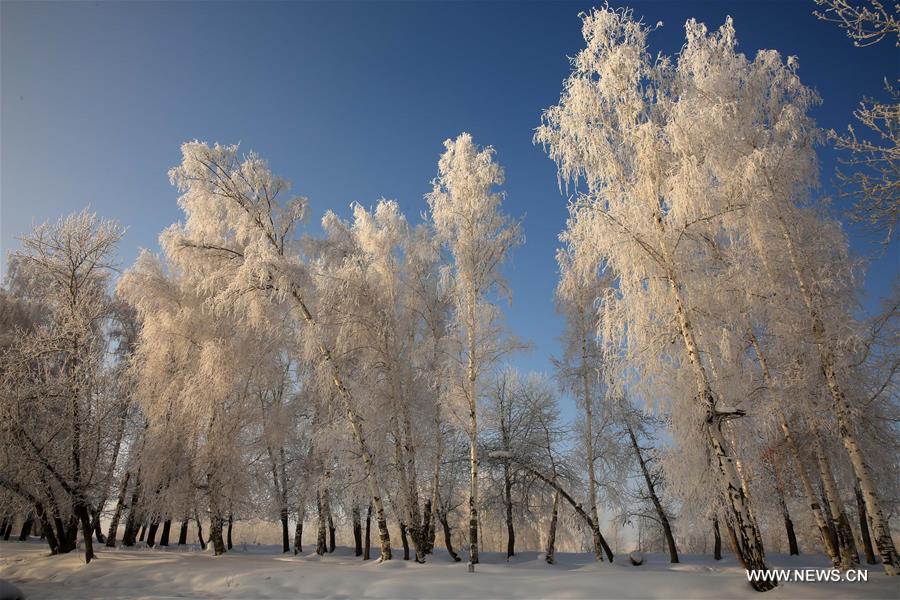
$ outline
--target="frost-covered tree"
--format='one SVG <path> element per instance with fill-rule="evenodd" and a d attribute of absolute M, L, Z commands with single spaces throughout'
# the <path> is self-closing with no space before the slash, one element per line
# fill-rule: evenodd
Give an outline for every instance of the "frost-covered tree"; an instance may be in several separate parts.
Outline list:
<path fill-rule="evenodd" d="M 288 183 L 272 174 L 263 159 L 252 153 L 240 160 L 237 146 L 209 146 L 199 141 L 182 145 L 183 163 L 170 171 L 170 179 L 183 193 L 179 201 L 186 215 L 185 224 L 173 226 L 162 235 L 162 243 L 179 268 L 192 277 L 197 287 L 209 294 L 213 305 L 229 307 L 253 324 L 258 323 L 273 304 L 287 303 L 300 327 L 300 336 L 305 357 L 314 363 L 320 377 L 330 382 L 336 400 L 341 406 L 364 464 L 379 532 L 382 561 L 391 559 L 390 539 L 375 458 L 363 421 L 359 415 L 360 407 L 345 382 L 347 377 L 335 357 L 322 323 L 318 320 L 318 309 L 308 266 L 295 244 L 295 229 L 306 213 L 307 199 L 298 196 L 281 201 L 288 189 Z"/>
<path fill-rule="evenodd" d="M 679 558 L 671 522 L 672 512 L 662 495 L 665 485 L 665 476 L 658 464 L 658 454 L 654 432 L 658 427 L 657 419 L 634 409 L 623 399 L 619 408 L 621 424 L 626 443 L 631 447 L 640 477 L 643 481 L 643 486 L 638 487 L 641 491 L 635 494 L 635 499 L 652 507 L 652 513 L 639 513 L 638 516 L 656 521 L 662 530 L 668 550 L 671 563 L 679 563 Z"/>
<path fill-rule="evenodd" d="M 358 396 L 367 398 L 372 412 L 368 421 L 374 425 L 373 434 L 384 439 L 386 453 L 393 456 L 391 473 L 397 479 L 394 500 L 399 509 L 403 537 L 410 533 L 418 562 L 423 562 L 428 549 L 428 516 L 423 511 L 423 486 L 419 483 L 422 453 L 435 433 L 434 416 L 439 409 L 438 387 L 433 383 L 443 376 L 441 357 L 435 354 L 444 342 L 447 305 L 439 296 L 438 248 L 425 226 L 411 227 L 395 202 L 382 200 L 371 212 L 359 205 L 354 205 L 352 222 L 346 222 L 329 212 L 323 220 L 325 240 L 309 240 L 309 253 L 317 257 L 318 272 L 314 277 L 320 302 L 327 307 L 321 312 L 334 338 L 333 346 L 344 361 L 353 366 L 348 384 Z"/>
<path fill-rule="evenodd" d="M 284 311 L 275 316 L 274 326 L 266 329 L 265 334 L 268 343 L 258 348 L 261 352 L 250 383 L 250 391 L 258 412 L 252 416 L 251 427 L 259 453 L 264 456 L 264 460 L 257 462 L 257 484 L 269 492 L 260 496 L 262 506 L 253 506 L 269 515 L 277 515 L 282 531 L 281 539 L 283 552 L 291 551 L 289 518 L 296 505 L 299 485 L 306 475 L 304 462 L 309 442 L 309 400 L 303 388 L 307 373 L 297 355 L 292 321 Z"/>
<path fill-rule="evenodd" d="M 463 133 L 455 140 L 444 141 L 446 150 L 439 160 L 439 175 L 434 181 L 434 190 L 427 196 L 432 223 L 437 236 L 449 251 L 452 261 L 447 273 L 449 292 L 455 304 L 462 381 L 455 383 L 454 388 L 468 415 L 467 424 L 470 446 L 469 534 L 470 565 L 478 563 L 478 420 L 479 377 L 506 349 L 497 330 L 498 310 L 490 298 L 495 294 L 508 292 L 500 270 L 513 248 L 522 241 L 521 226 L 501 211 L 503 194 L 494 189 L 504 182 L 503 170 L 494 160 L 494 150 L 490 147 L 479 149 L 469 134 Z"/>
<path fill-rule="evenodd" d="M 114 268 L 114 253 L 124 230 L 116 223 L 103 220 L 86 210 L 51 223 L 44 223 L 22 238 L 22 249 L 11 255 L 8 282 L 9 293 L 30 308 L 35 319 L 20 319 L 14 336 L 0 356 L 0 430 L 5 462 L 0 485 L 33 507 L 53 553 L 74 550 L 78 527 L 82 530 L 86 563 L 93 559 L 94 508 L 105 499 L 121 441 L 119 423 L 123 404 L 108 374 L 107 353 L 113 343 L 110 330 L 115 308 L 109 294 L 109 284 Z"/>
<path fill-rule="evenodd" d="M 667 360 L 683 362 L 692 375 L 696 392 L 687 405 L 696 417 L 683 442 L 709 446 L 715 463 L 728 518 L 736 534 L 738 556 L 749 568 L 766 569 L 759 529 L 731 455 L 731 445 L 724 432 L 725 423 L 739 414 L 724 402 L 693 314 L 701 296 L 693 294 L 698 278 L 713 281 L 715 274 L 703 268 L 704 237 L 714 238 L 722 234 L 730 214 L 741 209 L 750 193 L 730 140 L 748 136 L 777 146 L 778 136 L 770 136 L 767 121 L 733 120 L 760 102 L 760 90 L 771 88 L 772 54 L 762 54 L 755 64 L 734 53 L 734 30 L 729 20 L 718 33 L 708 34 L 705 27 L 691 20 L 686 25 L 687 42 L 677 60 L 650 58 L 646 39 L 651 29 L 624 10 L 601 9 L 584 16 L 585 49 L 576 56 L 559 104 L 546 110 L 535 138 L 558 164 L 560 183 L 584 183 L 586 188 L 573 205 L 564 241 L 571 247 L 576 262 L 605 263 L 618 280 L 617 297 L 604 303 L 602 331 L 614 346 L 625 344 L 628 358 L 639 365 L 650 349 L 651 359 L 665 352 Z M 679 345 L 660 343 L 661 325 L 670 323 Z M 727 117 L 728 129 L 709 127 Z M 756 585 L 757 589 L 770 589 L 769 583 Z"/>
<path fill-rule="evenodd" d="M 483 451 L 497 459 L 488 463 L 486 470 L 490 483 L 482 498 L 482 513 L 487 506 L 494 505 L 503 516 L 506 528 L 506 545 L 507 559 L 515 555 L 515 520 L 524 518 L 539 522 L 540 518 L 531 508 L 535 477 L 523 465 L 543 465 L 548 461 L 546 428 L 557 429 L 556 417 L 549 424 L 549 415 L 557 400 L 545 376 L 537 373 L 521 374 L 512 368 L 505 368 L 497 374 L 486 397 L 481 440 Z M 558 433 L 554 433 L 553 460 L 560 460 Z"/>
<path fill-rule="evenodd" d="M 218 556 L 226 551 L 223 526 L 232 521 L 235 505 L 246 498 L 245 460 L 241 454 L 245 433 L 257 410 L 251 386 L 254 375 L 266 357 L 265 344 L 254 330 L 242 326 L 233 314 L 214 310 L 192 282 L 175 271 L 167 273 L 164 264 L 145 251 L 119 284 L 119 292 L 136 308 L 142 323 L 135 364 L 138 374 L 138 395 L 148 422 L 142 458 L 145 516 L 152 524 L 183 517 L 188 507 L 173 505 L 172 501 L 199 494 L 209 511 L 211 541 Z M 185 495 L 177 493 L 182 485 Z"/>
<path fill-rule="evenodd" d="M 848 391 L 846 382 L 848 359 L 856 343 L 855 322 L 852 318 L 853 294 L 846 289 L 852 282 L 847 240 L 839 226 L 806 206 L 810 188 L 815 182 L 817 163 L 812 143 L 817 139 L 817 131 L 807 112 L 818 98 L 801 85 L 793 69 L 783 66 L 778 71 L 780 84 L 777 95 L 792 109 L 769 113 L 769 106 L 757 116 L 773 124 L 777 131 L 793 132 L 765 152 L 753 144 L 747 144 L 742 153 L 752 158 L 745 173 L 747 184 L 756 192 L 748 197 L 746 213 L 750 241 L 755 248 L 760 261 L 792 293 L 802 310 L 800 320 L 814 350 L 815 371 L 825 376 L 822 384 L 831 396 L 830 412 L 838 424 L 837 430 L 860 484 L 879 550 L 883 557 L 886 573 L 896 575 L 900 562 L 878 492 L 878 488 L 861 435 L 860 408 L 856 394 Z"/>
<path fill-rule="evenodd" d="M 603 411 L 598 405 L 605 397 L 605 387 L 604 358 L 596 327 L 597 304 L 611 291 L 613 283 L 607 273 L 602 273 L 598 264 L 577 263 L 571 253 L 564 250 L 557 253 L 557 259 L 560 269 L 560 281 L 557 288 L 557 310 L 565 317 L 565 328 L 562 339 L 563 353 L 561 358 L 555 361 L 558 378 L 562 386 L 575 397 L 584 414 L 584 418 L 579 429 L 586 455 L 586 468 L 588 483 L 588 511 L 593 521 L 599 523 L 597 504 L 598 487 L 597 482 L 597 466 L 598 443 L 607 439 L 602 430 Z M 598 561 L 602 558 L 602 547 L 599 536 L 594 535 L 593 549 Z M 590 273 L 577 272 L 578 268 L 589 269 Z"/>

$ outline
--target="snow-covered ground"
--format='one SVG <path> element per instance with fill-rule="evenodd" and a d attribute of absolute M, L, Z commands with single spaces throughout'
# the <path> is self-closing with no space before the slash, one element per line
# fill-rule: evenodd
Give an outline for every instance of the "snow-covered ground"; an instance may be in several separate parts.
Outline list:
<path fill-rule="evenodd" d="M 559 553 L 557 565 L 548 566 L 537 552 L 524 552 L 507 564 L 504 554 L 485 553 L 475 575 L 467 573 L 465 563 L 454 563 L 440 550 L 425 566 L 397 560 L 381 564 L 360 561 L 345 547 L 326 557 L 282 555 L 275 546 L 238 547 L 221 558 L 195 549 L 167 549 L 103 550 L 92 564 L 84 566 L 81 556 L 50 557 L 43 543 L 0 542 L 0 579 L 11 581 L 31 599 L 50 598 L 448 598 L 692 598 L 775 598 L 796 600 L 802 598 L 900 598 L 900 578 L 887 579 L 878 567 L 870 569 L 868 583 L 789 583 L 761 597 L 749 588 L 743 570 L 730 558 L 717 563 L 709 557 L 685 556 L 683 564 L 670 566 L 663 555 L 650 555 L 644 566 L 630 566 L 624 554 L 612 565 L 595 563 L 589 554 Z M 828 567 L 823 556 L 773 556 L 770 563 L 783 568 Z"/>

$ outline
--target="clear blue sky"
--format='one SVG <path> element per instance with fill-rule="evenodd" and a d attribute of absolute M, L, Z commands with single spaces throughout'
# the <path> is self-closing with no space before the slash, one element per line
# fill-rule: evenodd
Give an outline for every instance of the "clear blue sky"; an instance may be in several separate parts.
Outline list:
<path fill-rule="evenodd" d="M 518 250 L 508 272 L 515 297 L 507 321 L 519 336 L 534 342 L 534 352 L 514 359 L 519 368 L 549 370 L 549 356 L 557 352 L 561 323 L 555 314 L 552 297 L 557 275 L 554 254 L 567 207 L 557 188 L 553 163 L 530 141 L 542 109 L 556 102 L 569 68 L 567 58 L 582 46 L 578 15 L 590 3 L 181 3 L 157 2 L 27 3 L 1 2 L 0 11 L 2 114 L 0 121 L 0 240 L 4 254 L 18 246 L 16 238 L 36 223 L 91 205 L 102 216 L 119 220 L 130 228 L 120 248 L 122 266 L 132 263 L 140 246 L 156 250 L 158 232 L 182 216 L 165 173 L 179 161 L 179 143 L 193 139 L 241 144 L 266 156 L 275 172 L 292 180 L 296 192 L 311 197 L 315 221 L 330 207 L 345 215 L 352 200 L 371 205 L 380 197 L 396 198 L 409 216 L 422 213 L 444 139 L 469 130 L 479 144 L 492 144 L 507 174 L 507 211 L 523 218 L 528 243 Z M 802 79 L 821 93 L 825 103 L 815 114 L 822 127 L 843 129 L 861 96 L 880 94 L 882 78 L 898 75 L 898 53 L 891 40 L 868 49 L 856 49 L 836 26 L 815 20 L 812 0 L 789 2 L 633 2 L 631 6 L 650 23 L 665 22 L 650 39 L 655 49 L 674 54 L 682 46 L 684 20 L 693 16 L 714 28 L 732 14 L 744 53 L 767 47 L 799 56 Z M 873 306 L 898 274 L 897 244 L 868 271 L 866 305 Z M 834 165 L 833 152 L 822 149 L 823 179 L 827 185 Z M 875 246 L 854 233 L 854 251 L 869 255 Z"/>

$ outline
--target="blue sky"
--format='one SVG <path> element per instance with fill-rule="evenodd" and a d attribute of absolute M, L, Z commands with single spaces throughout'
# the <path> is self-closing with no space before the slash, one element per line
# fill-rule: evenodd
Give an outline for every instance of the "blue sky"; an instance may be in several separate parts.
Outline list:
<path fill-rule="evenodd" d="M 21 3 L 0 3 L 0 95 L 0 245 L 4 254 L 18 247 L 16 238 L 36 223 L 91 205 L 95 211 L 130 227 L 119 251 L 123 267 L 132 263 L 140 246 L 156 250 L 159 231 L 181 217 L 166 172 L 179 161 L 179 143 L 192 139 L 242 144 L 266 157 L 275 172 L 293 181 L 295 192 L 311 197 L 314 220 L 329 208 L 346 215 L 353 200 L 370 206 L 380 197 L 395 198 L 408 215 L 421 214 L 444 139 L 469 130 L 480 144 L 493 145 L 506 172 L 507 212 L 523 217 L 527 243 L 517 251 L 507 272 L 515 297 L 506 314 L 512 331 L 535 344 L 532 352 L 512 360 L 519 368 L 548 370 L 561 328 L 552 300 L 557 274 L 554 256 L 567 207 L 557 188 L 554 166 L 531 140 L 542 109 L 556 102 L 569 68 L 567 59 L 581 47 L 579 12 L 590 8 L 590 3 L 176 3 L 163 2 Z M 857 50 L 836 26 L 815 20 L 812 1 L 789 2 L 634 2 L 629 5 L 649 23 L 665 23 L 651 38 L 654 50 L 675 54 L 682 44 L 684 20 L 693 16 L 714 28 L 733 15 L 741 49 L 749 55 L 764 47 L 799 56 L 801 78 L 825 99 L 815 116 L 822 127 L 843 129 L 862 95 L 880 95 L 882 78 L 898 76 L 898 52 L 892 41 Z M 864 306 L 874 306 L 898 274 L 897 243 L 869 268 Z M 871 254 L 876 246 L 855 231 L 852 246 L 859 255 Z M 833 151 L 821 149 L 826 194 L 834 163 Z"/>

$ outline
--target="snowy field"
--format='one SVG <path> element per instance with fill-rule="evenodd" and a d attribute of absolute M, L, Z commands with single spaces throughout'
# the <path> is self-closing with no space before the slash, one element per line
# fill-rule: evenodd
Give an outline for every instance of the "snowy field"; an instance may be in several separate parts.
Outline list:
<path fill-rule="evenodd" d="M 708 557 L 686 555 L 681 565 L 670 566 L 662 555 L 651 555 L 645 566 L 632 567 L 623 554 L 614 565 L 595 563 L 589 554 L 558 553 L 558 564 L 549 567 L 537 552 L 524 552 L 508 564 L 502 554 L 484 553 L 476 575 L 467 574 L 465 563 L 454 563 L 440 550 L 426 566 L 397 560 L 382 564 L 372 561 L 364 563 L 352 555 L 352 550 L 344 547 L 325 557 L 281 555 L 274 546 L 238 548 L 219 559 L 198 550 L 105 550 L 87 567 L 76 553 L 63 557 L 49 557 L 43 543 L 0 542 L 0 578 L 15 583 L 30 599 L 51 598 L 453 598 L 628 598 L 693 599 L 754 598 L 781 599 L 820 598 L 839 599 L 862 598 L 897 599 L 900 595 L 900 580 L 886 578 L 879 567 L 870 569 L 868 583 L 791 583 L 762 596 L 749 589 L 742 569 L 729 557 L 717 564 Z M 789 568 L 829 566 L 822 556 L 772 556 L 773 566 Z"/>

